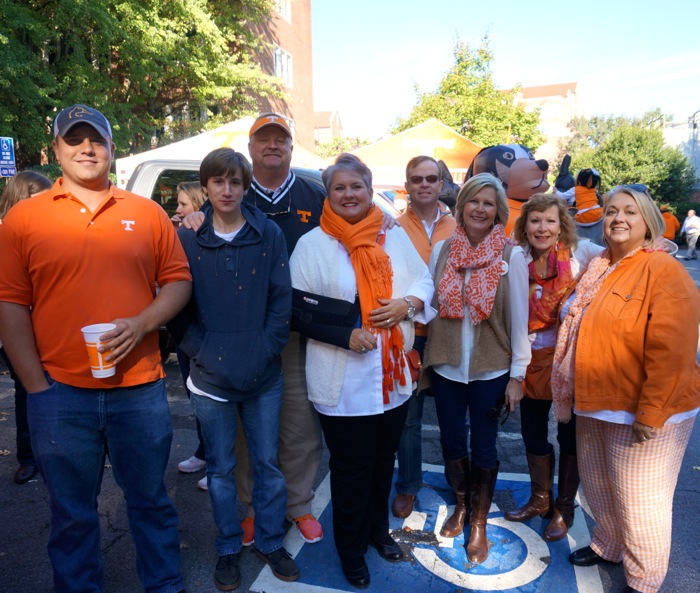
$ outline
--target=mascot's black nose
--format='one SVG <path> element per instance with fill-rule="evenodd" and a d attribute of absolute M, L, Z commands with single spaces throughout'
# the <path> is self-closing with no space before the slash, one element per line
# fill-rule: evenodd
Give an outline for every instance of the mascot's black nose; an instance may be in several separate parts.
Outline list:
<path fill-rule="evenodd" d="M 549 166 L 547 161 L 543 159 L 541 159 L 535 161 L 539 169 L 543 171 L 547 171 Z"/>

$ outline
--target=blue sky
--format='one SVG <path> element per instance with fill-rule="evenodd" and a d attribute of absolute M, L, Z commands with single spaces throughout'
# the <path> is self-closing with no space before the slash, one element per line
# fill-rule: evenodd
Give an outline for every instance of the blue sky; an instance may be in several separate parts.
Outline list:
<path fill-rule="evenodd" d="M 493 76 L 499 88 L 509 88 L 518 83 L 524 86 L 577 82 L 584 115 L 639 115 L 658 106 L 677 121 L 683 121 L 700 108 L 700 3 L 695 0 L 591 0 L 587 2 L 556 2 L 549 0 L 528 3 L 505 0 L 478 3 L 471 0 L 435 0 L 431 2 L 411 0 L 354 0 L 348 3 L 331 0 L 312 0 L 314 103 L 315 111 L 339 110 L 346 135 L 372 139 L 382 137 L 399 116 L 407 116 L 415 101 L 415 84 L 423 91 L 433 90 L 453 62 L 452 51 L 457 38 L 475 47 L 487 33 L 494 53 Z"/>

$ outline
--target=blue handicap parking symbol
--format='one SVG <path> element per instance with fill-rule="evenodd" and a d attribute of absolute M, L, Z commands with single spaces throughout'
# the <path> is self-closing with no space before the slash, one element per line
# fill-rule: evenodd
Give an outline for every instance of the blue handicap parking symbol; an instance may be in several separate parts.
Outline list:
<path fill-rule="evenodd" d="M 545 525 L 538 517 L 527 523 L 506 522 L 496 502 L 492 504 L 488 518 L 487 537 L 490 543 L 489 557 L 482 565 L 473 565 L 467 560 L 465 534 L 452 538 L 442 538 L 439 533 L 443 523 L 451 513 L 454 497 L 445 480 L 442 467 L 424 464 L 424 484 L 414 511 L 407 519 L 389 518 L 392 535 L 404 551 L 405 561 L 390 563 L 381 559 L 372 547 L 365 556 L 371 575 L 371 586 L 366 590 L 387 593 L 414 591 L 425 593 L 445 593 L 493 591 L 528 593 L 552 592 L 563 593 L 602 593 L 602 584 L 596 567 L 575 567 L 567 560 L 571 551 L 589 543 L 590 539 L 583 511 L 578 506 L 574 526 L 566 539 L 549 544 L 540 538 Z M 285 547 L 294 555 L 301 570 L 301 579 L 294 583 L 282 583 L 265 567 L 251 587 L 250 591 L 272 593 L 280 592 L 329 593 L 355 590 L 344 579 L 333 541 L 332 516 L 328 475 L 316 493 L 313 511 L 323 525 L 324 540 L 315 544 L 305 544 L 293 526 L 285 539 Z M 530 492 L 529 475 L 501 474 L 497 482 L 495 502 L 509 492 L 518 506 L 526 502 Z"/>

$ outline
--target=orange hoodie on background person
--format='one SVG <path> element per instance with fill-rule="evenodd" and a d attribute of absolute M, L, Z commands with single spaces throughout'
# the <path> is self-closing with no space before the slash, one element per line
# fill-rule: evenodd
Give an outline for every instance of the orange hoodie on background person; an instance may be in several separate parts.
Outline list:
<path fill-rule="evenodd" d="M 668 206 L 664 205 L 659 208 L 666 224 L 666 228 L 663 235 L 666 239 L 673 241 L 678 233 L 681 227 L 680 221 L 678 219 L 670 210 Z"/>

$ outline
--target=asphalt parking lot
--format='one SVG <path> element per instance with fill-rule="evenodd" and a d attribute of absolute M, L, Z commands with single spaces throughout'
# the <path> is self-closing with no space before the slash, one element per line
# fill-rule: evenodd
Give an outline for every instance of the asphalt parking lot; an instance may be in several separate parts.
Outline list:
<path fill-rule="evenodd" d="M 50 518 L 45 487 L 40 477 L 22 486 L 15 485 L 12 476 L 17 466 L 15 457 L 14 404 L 9 375 L 0 374 L 0 555 L 0 593 L 49 593 L 52 589 L 52 574 L 45 548 L 50 527 Z M 216 591 L 212 578 L 216 555 L 213 543 L 215 534 L 208 495 L 196 489 L 196 481 L 205 474 L 180 474 L 176 463 L 191 456 L 197 443 L 194 420 L 174 359 L 166 365 L 168 394 L 173 420 L 174 436 L 170 460 L 165 477 L 169 492 L 179 512 L 182 555 L 182 569 L 188 593 L 210 593 Z M 700 547 L 697 542 L 700 529 L 700 429 L 696 425 L 682 467 L 675 499 L 670 569 L 661 593 L 692 593 L 700 590 Z M 127 525 L 122 495 L 107 466 L 99 502 L 105 577 L 104 593 L 132 593 L 142 590 L 135 571 L 134 551 Z M 526 460 L 519 432 L 519 415 L 516 411 L 502 426 L 498 443 L 502 474 L 526 474 Z M 432 397 L 427 398 L 423 434 L 424 463 L 439 466 L 443 465 Z M 597 580 L 593 591 L 616 593 L 625 585 L 621 567 L 605 565 L 594 569 Z M 243 557 L 241 592 L 250 590 L 265 567 L 255 555 L 247 551 Z M 332 572 L 337 562 L 332 538 L 327 537 L 321 542 L 314 545 L 314 555 L 322 557 Z M 498 490 L 494 499 L 500 509 L 507 510 L 516 505 L 509 490 Z M 697 261 L 683 263 L 700 286 L 700 266 Z M 316 483 L 322 488 L 328 472 L 326 452 Z M 304 586 L 294 588 L 273 579 L 274 591 L 305 591 Z M 301 548 L 295 527 L 290 527 L 287 544 Z M 373 574 L 372 591 L 388 591 Z M 436 590 L 463 591 L 467 589 L 450 586 Z M 319 588 L 315 591 L 339 590 L 336 588 Z M 343 585 L 341 590 L 351 590 L 349 586 Z M 550 442 L 557 443 L 553 433 Z M 521 591 L 538 591 L 525 588 Z"/>

